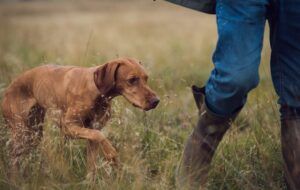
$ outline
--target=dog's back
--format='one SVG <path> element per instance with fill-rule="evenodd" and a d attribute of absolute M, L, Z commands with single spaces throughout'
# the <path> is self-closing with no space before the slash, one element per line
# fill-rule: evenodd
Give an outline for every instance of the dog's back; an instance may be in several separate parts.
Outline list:
<path fill-rule="evenodd" d="M 8 87 L 4 94 L 2 105 L 3 112 L 10 112 L 14 110 L 14 106 L 18 110 L 23 110 L 19 107 L 25 104 L 23 103 L 34 100 L 43 107 L 57 107 L 64 106 L 63 104 L 67 102 L 65 98 L 67 94 L 71 89 L 82 85 L 86 80 L 86 73 L 89 72 L 89 68 L 85 68 L 70 66 L 45 65 L 26 71 L 22 74 L 13 81 Z"/>
<path fill-rule="evenodd" d="M 63 98 L 65 99 L 66 91 L 64 83 L 68 81 L 66 78 L 71 70 L 78 69 L 84 69 L 79 67 L 69 66 L 48 65 L 44 65 L 27 71 L 22 74 L 15 79 L 11 83 L 6 90 L 3 97 L 2 104 L 2 110 L 4 118 L 8 120 L 13 117 L 18 117 L 23 118 L 27 116 L 29 111 L 33 106 L 37 104 L 43 107 L 53 107 L 64 106 L 59 103 L 66 102 Z"/>

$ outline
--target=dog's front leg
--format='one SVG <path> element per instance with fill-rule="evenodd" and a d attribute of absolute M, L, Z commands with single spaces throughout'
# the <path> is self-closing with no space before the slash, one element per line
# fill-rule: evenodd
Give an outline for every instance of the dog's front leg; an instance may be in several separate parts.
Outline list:
<path fill-rule="evenodd" d="M 117 154 L 116 150 L 115 149 L 111 144 L 109 140 L 98 130 L 93 129 L 89 129 L 81 127 L 79 127 L 75 125 L 69 125 L 65 127 L 64 128 L 63 130 L 65 134 L 73 138 L 81 138 L 89 140 L 94 142 L 100 144 L 103 151 L 104 155 L 106 159 L 113 162 L 116 160 Z"/>
<path fill-rule="evenodd" d="M 80 112 L 74 112 L 74 110 L 69 110 L 66 114 L 62 122 L 62 127 L 64 134 L 73 138 L 81 138 L 86 139 L 93 142 L 94 146 L 96 146 L 96 144 L 99 144 L 102 150 L 105 157 L 108 161 L 114 162 L 116 161 L 117 153 L 115 149 L 110 142 L 103 134 L 101 131 L 94 129 L 83 128 L 85 127 L 81 121 L 83 117 L 79 117 L 83 114 Z"/>
<path fill-rule="evenodd" d="M 97 142 L 93 142 L 95 141 L 88 140 L 87 145 L 87 171 L 92 172 L 94 175 L 95 171 L 96 173 L 97 167 L 96 163 L 98 158 L 100 146 L 101 145 Z"/>

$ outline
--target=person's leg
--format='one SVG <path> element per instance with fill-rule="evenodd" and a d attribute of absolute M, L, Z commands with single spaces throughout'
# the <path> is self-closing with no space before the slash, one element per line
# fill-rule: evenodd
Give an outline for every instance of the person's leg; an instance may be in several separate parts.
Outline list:
<path fill-rule="evenodd" d="M 217 21 L 219 38 L 216 49 L 213 56 L 214 68 L 206 85 L 206 103 L 209 108 L 218 115 L 227 116 L 232 114 L 241 108 L 245 104 L 248 92 L 257 86 L 259 81 L 258 68 L 260 63 L 262 44 L 263 46 L 263 37 L 266 15 L 266 11 L 268 4 L 268 0 L 263 0 L 259 1 L 255 0 L 242 1 L 228 0 L 219 0 L 217 3 Z"/>
<path fill-rule="evenodd" d="M 188 140 L 184 150 L 182 162 L 178 171 L 177 179 L 181 188 L 192 189 L 196 189 L 203 188 L 207 178 L 209 166 L 215 151 L 224 134 L 230 126 L 230 124 L 246 101 L 247 93 L 258 84 L 259 79 L 258 74 L 258 68 L 260 61 L 267 6 L 267 0 L 250 0 L 246 1 L 226 0 L 217 0 L 217 21 L 219 38 L 216 50 L 213 57 L 215 67 L 207 84 L 205 89 L 193 88 L 193 92 L 200 111 L 198 123 Z"/>
<path fill-rule="evenodd" d="M 273 6 L 273 10 L 269 17 L 270 29 L 270 39 L 272 51 L 271 64 L 272 77 L 276 92 L 279 96 L 279 103 L 281 106 L 280 113 L 281 111 L 281 129 L 282 151 L 285 164 L 285 174 L 287 183 L 290 189 L 300 189 L 300 108 L 300 29 L 300 1 L 290 0 L 278 0 Z"/>

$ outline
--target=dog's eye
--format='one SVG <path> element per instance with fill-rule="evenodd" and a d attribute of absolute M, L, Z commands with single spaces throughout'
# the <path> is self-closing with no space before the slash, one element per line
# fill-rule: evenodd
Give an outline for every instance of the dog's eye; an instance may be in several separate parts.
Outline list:
<path fill-rule="evenodd" d="M 134 78 L 130 78 L 128 81 L 128 83 L 132 85 L 136 85 L 138 83 L 139 79 L 138 77 L 132 77 Z"/>

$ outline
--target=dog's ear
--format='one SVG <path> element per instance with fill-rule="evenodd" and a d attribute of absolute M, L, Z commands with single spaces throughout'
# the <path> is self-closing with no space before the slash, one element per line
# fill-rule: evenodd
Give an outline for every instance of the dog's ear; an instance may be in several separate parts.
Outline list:
<path fill-rule="evenodd" d="M 117 75 L 117 71 L 120 65 L 120 63 L 118 62 L 111 62 L 104 64 L 105 65 L 99 67 L 94 73 L 94 80 L 95 84 L 101 93 L 102 95 L 106 95 L 115 88 L 115 86 Z"/>

